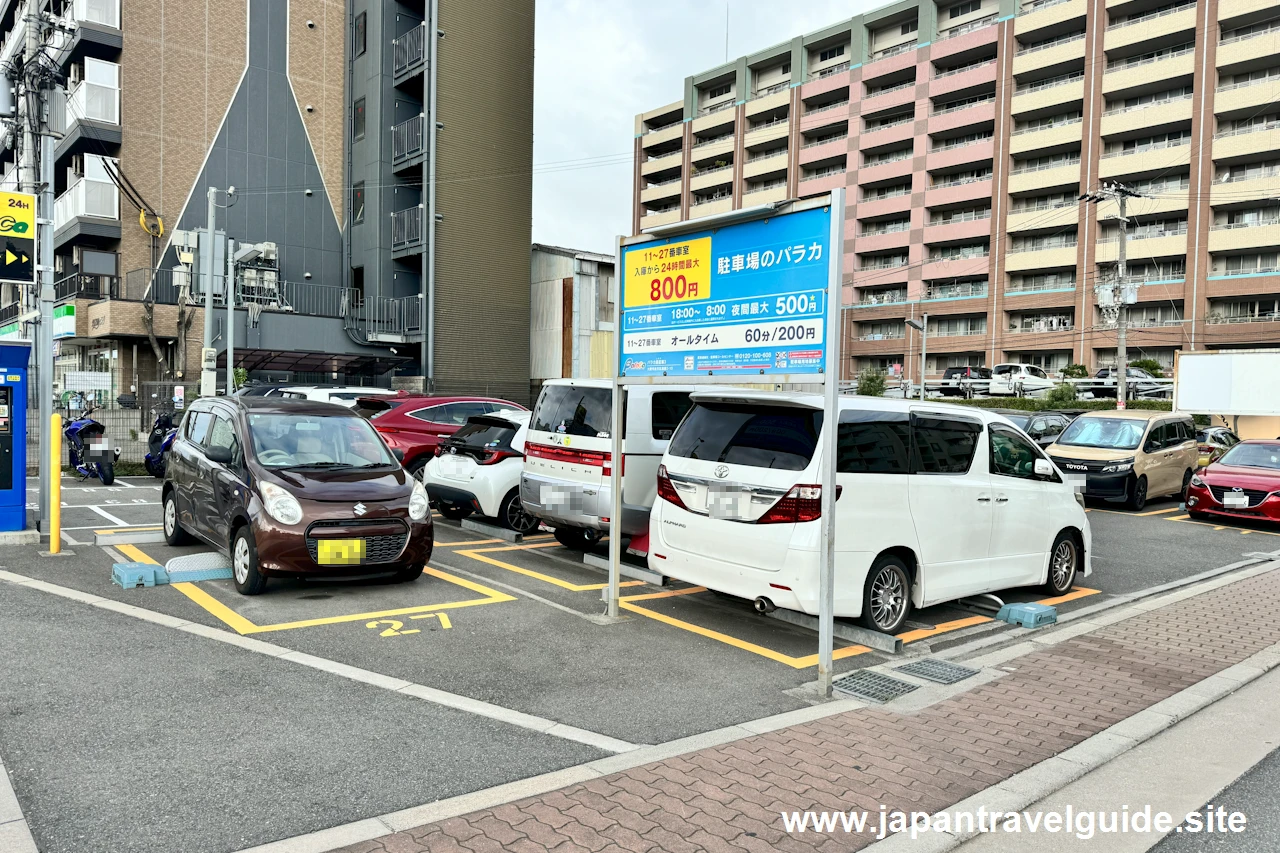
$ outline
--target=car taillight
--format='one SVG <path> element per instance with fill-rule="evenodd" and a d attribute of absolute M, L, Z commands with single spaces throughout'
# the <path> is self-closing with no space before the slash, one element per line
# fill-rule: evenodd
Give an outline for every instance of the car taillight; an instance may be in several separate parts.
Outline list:
<path fill-rule="evenodd" d="M 530 458 L 544 459 L 571 464 L 583 465 L 603 468 L 606 475 L 610 473 L 609 464 L 611 460 L 611 454 L 607 452 L 583 450 L 540 444 L 526 444 L 525 455 Z"/>
<path fill-rule="evenodd" d="M 606 477 L 611 477 L 611 453 L 606 453 L 602 471 L 602 475 Z M 624 453 L 620 472 L 620 476 L 625 475 L 625 465 L 626 457 Z"/>
<path fill-rule="evenodd" d="M 442 454 L 442 447 L 437 444 L 434 449 L 434 456 L 439 458 Z"/>
<path fill-rule="evenodd" d="M 812 521 L 821 518 L 821 485 L 796 484 L 764 514 L 757 520 L 756 524 L 795 523 Z"/>
<path fill-rule="evenodd" d="M 664 465 L 660 465 L 657 474 L 657 493 L 660 498 L 682 509 L 687 509 L 672 482 Z"/>
<path fill-rule="evenodd" d="M 478 464 L 483 465 L 491 465 L 501 461 L 504 459 L 517 457 L 521 455 L 512 451 L 494 450 L 487 450 L 484 458 L 479 460 Z"/>

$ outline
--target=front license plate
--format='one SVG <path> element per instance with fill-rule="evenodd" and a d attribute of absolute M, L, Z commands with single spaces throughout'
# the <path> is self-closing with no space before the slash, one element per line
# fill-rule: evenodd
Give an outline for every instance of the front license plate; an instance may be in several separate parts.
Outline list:
<path fill-rule="evenodd" d="M 317 557 L 319 565 L 359 565 L 363 563 L 365 555 L 365 539 L 332 539 L 330 540 L 319 540 Z"/>
<path fill-rule="evenodd" d="M 1228 493 L 1224 495 L 1224 506 L 1231 508 L 1247 508 L 1249 503 L 1247 495 Z"/>

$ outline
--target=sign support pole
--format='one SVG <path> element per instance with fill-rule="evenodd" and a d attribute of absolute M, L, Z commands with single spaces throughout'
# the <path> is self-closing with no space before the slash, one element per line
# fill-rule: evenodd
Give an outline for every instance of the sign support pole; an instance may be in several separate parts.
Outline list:
<path fill-rule="evenodd" d="M 821 517 L 819 561 L 819 654 L 818 673 L 819 687 L 823 696 L 832 696 L 834 627 L 835 523 L 836 488 L 836 446 L 838 437 L 840 372 L 842 335 L 841 325 L 843 246 L 845 211 L 845 189 L 837 188 L 831 194 L 831 229 L 829 245 L 824 381 L 824 416 L 822 428 L 821 489 Z"/>
<path fill-rule="evenodd" d="M 53 277 L 54 255 L 53 249 L 54 185 L 54 141 L 52 135 L 46 132 L 39 136 L 41 148 L 41 187 L 38 212 L 43 224 L 39 225 L 36 246 L 36 271 L 40 316 L 37 334 L 38 340 L 37 354 L 39 383 L 38 396 L 40 421 L 46 421 L 53 412 L 54 359 L 53 354 L 53 315 L 55 296 Z M 51 483 L 62 476 L 60 468 L 49 470 L 49 466 L 41 465 L 40 531 L 49 530 L 51 506 Z M 39 439 L 40 459 L 49 460 L 51 451 L 50 437 L 42 430 Z"/>
<path fill-rule="evenodd" d="M 620 614 L 620 585 L 622 492 L 624 415 L 625 409 L 621 398 L 627 388 L 617 380 L 621 372 L 622 306 L 625 289 L 624 262 L 621 237 L 618 237 L 614 279 L 619 283 L 614 312 L 614 333 L 616 337 L 613 348 L 613 388 L 611 410 L 611 474 L 610 478 L 611 498 L 609 536 L 609 576 L 606 594 L 607 608 L 606 615 L 616 619 Z"/>

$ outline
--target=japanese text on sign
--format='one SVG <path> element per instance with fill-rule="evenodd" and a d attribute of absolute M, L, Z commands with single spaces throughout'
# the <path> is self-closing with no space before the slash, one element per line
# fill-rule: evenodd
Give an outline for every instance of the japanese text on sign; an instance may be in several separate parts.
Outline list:
<path fill-rule="evenodd" d="M 635 249 L 628 253 L 625 267 L 624 306 L 629 308 L 683 301 L 703 300 L 711 298 L 711 237 Z"/>

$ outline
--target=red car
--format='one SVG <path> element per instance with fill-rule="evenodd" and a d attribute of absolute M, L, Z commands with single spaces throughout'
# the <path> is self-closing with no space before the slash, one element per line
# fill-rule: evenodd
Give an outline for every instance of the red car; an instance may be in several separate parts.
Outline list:
<path fill-rule="evenodd" d="M 434 454 L 440 440 L 451 435 L 468 422 L 469 417 L 509 409 L 524 410 L 524 406 L 508 401 L 494 398 L 413 394 L 402 392 L 396 395 L 358 398 L 355 410 L 368 419 L 393 451 L 403 451 L 403 467 L 416 477 L 420 477 L 421 469 Z"/>
<path fill-rule="evenodd" d="M 1238 519 L 1280 522 L 1280 441 L 1250 440 L 1234 445 L 1215 461 L 1193 474 L 1188 488 L 1186 504 L 1191 518 L 1229 517 Z"/>

